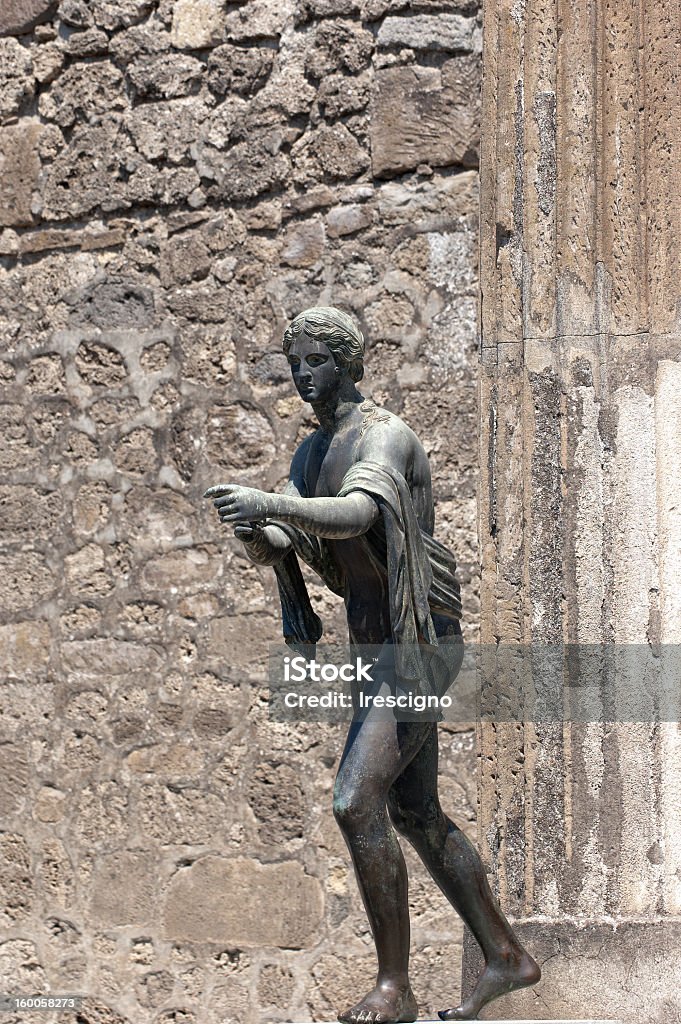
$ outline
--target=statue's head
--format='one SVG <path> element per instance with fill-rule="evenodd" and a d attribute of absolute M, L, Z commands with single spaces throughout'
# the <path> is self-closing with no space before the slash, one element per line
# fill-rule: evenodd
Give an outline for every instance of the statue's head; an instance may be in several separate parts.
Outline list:
<path fill-rule="evenodd" d="M 297 315 L 288 326 L 283 337 L 283 350 L 288 357 L 295 340 L 305 337 L 314 341 L 323 343 L 332 355 L 335 364 L 341 371 L 345 370 L 352 381 L 357 383 L 362 379 L 364 372 L 363 364 L 365 345 L 362 333 L 351 317 L 339 309 L 332 307 L 312 307 Z"/>

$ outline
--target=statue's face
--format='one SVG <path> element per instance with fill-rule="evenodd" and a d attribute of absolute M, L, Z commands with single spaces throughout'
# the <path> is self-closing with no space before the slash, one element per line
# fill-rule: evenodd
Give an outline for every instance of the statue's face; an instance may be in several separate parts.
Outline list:
<path fill-rule="evenodd" d="M 340 386 L 340 376 L 336 371 L 336 364 L 332 354 L 324 343 L 309 337 L 303 331 L 293 342 L 288 353 L 288 360 L 291 367 L 293 381 L 298 392 L 303 401 L 311 403 L 325 401 L 332 397 Z"/>

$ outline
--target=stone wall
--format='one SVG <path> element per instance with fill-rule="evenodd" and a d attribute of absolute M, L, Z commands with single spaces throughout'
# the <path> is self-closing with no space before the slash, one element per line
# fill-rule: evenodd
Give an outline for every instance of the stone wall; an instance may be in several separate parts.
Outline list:
<path fill-rule="evenodd" d="M 441 536 L 460 560 L 469 638 L 474 640 L 477 610 L 476 465 L 477 140 L 480 27 L 476 0 L 251 0 L 244 4 L 197 0 L 3 0 L 0 18 L 0 315 L 2 565 L 0 799 L 0 978 L 8 992 L 84 992 L 89 999 L 72 1024 L 205 1024 L 331 1017 L 372 979 L 373 949 L 345 849 L 330 813 L 330 788 L 342 741 L 340 726 L 281 726 L 269 720 L 264 699 L 267 642 L 280 634 L 272 571 L 253 568 L 200 499 L 205 486 L 226 478 L 275 489 L 285 480 L 292 447 L 312 427 L 309 415 L 292 392 L 279 340 L 288 318 L 314 302 L 337 303 L 357 315 L 370 343 L 366 390 L 419 430 L 432 460 Z M 424 1010 L 452 1004 L 459 985 L 460 926 L 411 857 L 416 989 Z M 443 726 L 443 788 L 448 808 L 464 826 L 474 821 L 473 733 Z M 317 587 L 313 597 L 334 636 L 342 630 L 342 609 Z"/>

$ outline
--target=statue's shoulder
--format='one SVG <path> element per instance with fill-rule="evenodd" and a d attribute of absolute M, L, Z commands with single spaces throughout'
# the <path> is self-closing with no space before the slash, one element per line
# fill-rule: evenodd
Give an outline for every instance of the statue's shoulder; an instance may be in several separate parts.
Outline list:
<path fill-rule="evenodd" d="M 381 455 L 398 468 L 405 462 L 411 463 L 415 457 L 419 457 L 423 451 L 422 445 L 414 431 L 396 414 L 382 408 L 369 399 L 360 406 L 362 417 L 360 429 L 361 458 L 369 458 Z"/>
<path fill-rule="evenodd" d="M 404 443 L 409 446 L 420 445 L 418 437 L 405 421 L 396 414 L 381 407 L 371 400 L 367 400 L 358 408 L 361 415 L 360 437 L 369 436 L 377 440 L 381 439 Z"/>

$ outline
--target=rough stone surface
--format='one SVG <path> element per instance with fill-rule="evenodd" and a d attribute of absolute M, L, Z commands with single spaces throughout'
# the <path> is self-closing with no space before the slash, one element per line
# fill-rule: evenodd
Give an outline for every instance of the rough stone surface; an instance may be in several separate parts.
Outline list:
<path fill-rule="evenodd" d="M 437 14 L 435 15 L 417 15 L 409 18 L 399 17 L 386 17 L 380 26 L 377 37 L 378 44 L 385 47 L 402 46 L 414 49 L 456 51 L 480 51 L 482 37 L 474 20 L 464 16 L 455 14 Z"/>
<path fill-rule="evenodd" d="M 457 554 L 465 596 L 467 638 L 477 636 L 476 459 L 476 298 L 478 178 L 471 158 L 479 70 L 466 71 L 468 96 L 446 126 L 432 119 L 426 157 L 415 154 L 412 109 L 398 97 L 389 140 L 377 139 L 379 81 L 386 72 L 437 76 L 437 88 L 453 102 L 456 74 L 480 62 L 472 50 L 445 53 L 376 43 L 384 17 L 411 19 L 406 7 L 325 0 L 232 4 L 162 0 L 61 0 L 60 4 L 0 3 L 0 27 L 22 10 L 21 37 L 4 39 L 0 107 L 11 122 L 0 125 L 0 503 L 3 585 L 0 603 L 0 974 L 17 990 L 79 991 L 88 997 L 73 1024 L 256 1024 L 264 1019 L 331 1019 L 375 970 L 367 924 L 340 834 L 330 812 L 331 786 L 343 739 L 341 727 L 271 722 L 264 697 L 268 645 L 281 631 L 272 571 L 252 566 L 200 497 L 207 485 L 227 477 L 275 489 L 286 481 L 291 451 L 313 425 L 293 390 L 280 338 L 288 319 L 307 305 L 335 302 L 358 317 L 370 345 L 363 391 L 402 415 L 423 437 L 432 462 L 439 535 Z M 455 1003 L 462 927 L 408 849 L 414 954 L 423 1011 Z M 468 831 L 475 818 L 473 732 L 465 724 L 442 727 L 443 801 Z M 342 606 L 309 575 L 311 592 L 331 640 L 346 633 Z M 442 2 L 436 12 L 462 16 L 477 32 L 478 6 Z M 449 141 L 434 150 L 436 130 Z"/>
<path fill-rule="evenodd" d="M 17 227 L 29 225 L 33 222 L 32 209 L 32 196 L 37 184 L 40 168 L 39 146 L 42 132 L 40 125 L 28 123 L 0 128 L 0 227 L 8 226 Z"/>
<path fill-rule="evenodd" d="M 564 20 L 550 4 L 524 9 L 493 0 L 485 5 L 486 79 L 481 175 L 482 398 L 480 451 L 483 641 L 605 645 L 608 651 L 674 651 L 681 635 L 681 606 L 676 598 L 681 546 L 677 494 L 681 441 L 679 333 L 679 230 L 681 203 L 672 172 L 681 151 L 681 100 L 663 84 L 678 73 L 678 6 L 654 0 L 643 10 L 614 9 L 603 59 L 593 51 L 591 15 L 601 17 L 607 5 L 589 3 Z M 676 715 L 652 706 L 633 715 L 618 709 L 611 678 L 587 679 L 582 672 L 578 683 L 590 686 L 597 709 L 592 721 L 481 724 L 480 834 L 486 859 L 494 872 L 500 896 L 546 969 L 543 985 L 513 1000 L 514 1011 L 560 1016 L 584 1011 L 647 1023 L 681 1019 L 681 990 L 661 966 L 678 962 L 681 913 L 681 847 L 676 806 L 681 784 L 681 735 Z M 627 656 L 617 668 L 617 685 L 640 689 L 643 673 Z M 542 687 L 570 707 L 564 680 L 546 675 Z"/>
<path fill-rule="evenodd" d="M 177 940 L 220 943 L 228 942 L 240 947 L 280 946 L 293 949 L 304 947 L 312 941 L 320 926 L 323 907 L 322 891 L 318 880 L 305 875 L 300 865 L 290 863 L 263 865 L 254 860 L 205 857 L 188 868 L 181 869 L 172 880 L 168 889 L 163 917 L 166 937 Z M 241 890 L 248 891 L 250 912 L 246 916 L 239 905 L 227 899 L 216 900 L 216 893 L 232 893 Z M 280 914 L 272 915 L 271 908 L 281 892 L 286 892 L 286 899 Z"/>
<path fill-rule="evenodd" d="M 173 46 L 179 49 L 201 49 L 211 47 L 222 41 L 224 29 L 221 5 L 215 0 L 175 0 L 173 11 L 171 38 Z"/>
<path fill-rule="evenodd" d="M 0 14 L 0 36 L 21 35 L 30 31 L 38 24 L 49 19 L 58 6 L 58 0 L 4 0 Z"/>
<path fill-rule="evenodd" d="M 476 166 L 479 143 L 479 117 L 474 98 L 478 93 L 480 72 L 478 61 L 468 57 L 449 60 L 440 68 L 420 67 L 416 65 L 392 67 L 379 70 L 375 78 L 371 112 L 372 171 L 376 176 L 384 176 L 415 169 L 424 164 L 439 168 L 454 165 Z"/>

